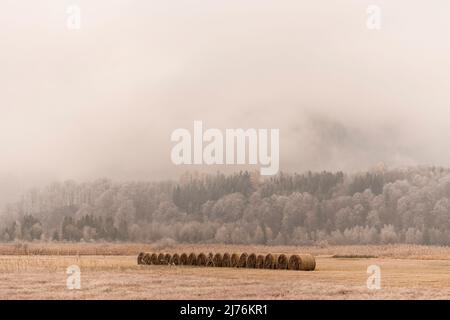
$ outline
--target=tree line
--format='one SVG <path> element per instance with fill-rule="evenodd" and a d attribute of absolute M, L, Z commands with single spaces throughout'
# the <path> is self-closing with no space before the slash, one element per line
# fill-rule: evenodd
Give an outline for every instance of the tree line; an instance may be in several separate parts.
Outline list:
<path fill-rule="evenodd" d="M 302 174 L 291 174 L 281 173 L 274 177 L 262 179 L 256 172 L 244 172 L 228 175 L 219 173 L 211 175 L 185 174 L 177 181 L 153 182 L 115 182 L 105 179 L 82 183 L 68 181 L 30 190 L 17 201 L 6 206 L 1 214 L 0 227 L 0 241 L 24 240 L 79 241 L 129 241 L 152 242 L 165 239 L 186 243 L 225 243 L 230 244 L 305 245 L 322 243 L 337 244 L 371 244 L 402 243 L 450 245 L 450 169 L 431 167 L 414 167 L 399 169 L 378 169 L 352 175 L 341 172 L 309 172 Z"/>

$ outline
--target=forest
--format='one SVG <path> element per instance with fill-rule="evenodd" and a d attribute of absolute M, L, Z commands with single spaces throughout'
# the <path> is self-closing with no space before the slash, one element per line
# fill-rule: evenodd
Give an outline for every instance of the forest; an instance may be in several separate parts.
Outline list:
<path fill-rule="evenodd" d="M 107 179 L 85 182 L 67 181 L 29 190 L 13 203 L 6 205 L 0 213 L 0 240 L 4 242 L 13 241 L 111 241 L 191 243 L 260 244 L 272 245 L 379 244 L 404 243 L 434 245 L 450 245 L 450 169 L 437 167 L 414 167 L 391 169 L 380 167 L 369 171 L 350 174 L 339 172 L 308 172 L 301 174 L 280 173 L 272 178 L 261 177 L 257 172 L 242 172 L 226 175 L 220 173 L 212 174 L 188 173 L 181 176 L 178 181 L 143 181 L 115 182 Z"/>

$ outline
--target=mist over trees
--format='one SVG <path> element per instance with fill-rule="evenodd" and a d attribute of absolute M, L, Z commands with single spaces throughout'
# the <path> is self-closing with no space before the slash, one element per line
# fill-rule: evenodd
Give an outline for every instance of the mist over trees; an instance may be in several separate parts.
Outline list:
<path fill-rule="evenodd" d="M 431 167 L 415 167 L 389 170 L 383 168 L 352 175 L 328 172 L 297 174 L 281 174 L 269 179 L 263 179 L 255 173 L 243 172 L 231 175 L 216 174 L 212 175 L 184 174 L 179 181 L 155 182 L 130 182 L 116 183 L 105 179 L 87 183 L 78 183 L 71 181 L 51 184 L 44 188 L 30 190 L 22 196 L 20 200 L 5 207 L 0 217 L 0 241 L 24 240 L 81 241 L 140 241 L 151 242 L 163 239 L 191 243 L 263 244 L 272 245 L 284 244 L 303 245 L 328 243 L 333 244 L 381 244 L 398 243 L 450 245 L 450 169 Z"/>

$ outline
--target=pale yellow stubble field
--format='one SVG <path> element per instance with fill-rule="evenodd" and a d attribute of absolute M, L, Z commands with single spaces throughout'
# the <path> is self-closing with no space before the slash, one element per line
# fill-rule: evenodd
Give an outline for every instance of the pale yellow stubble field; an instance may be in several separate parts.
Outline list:
<path fill-rule="evenodd" d="M 0 245 L 0 299 L 7 299 L 392 299 L 450 299 L 450 248 L 400 245 L 390 246 L 284 247 L 205 245 L 181 245 L 169 248 L 160 248 L 146 244 L 51 244 L 33 243 L 29 244 L 10 244 Z M 316 255 L 317 267 L 314 272 L 174 266 L 142 266 L 136 264 L 136 256 L 139 251 L 157 251 L 168 252 L 211 252 L 312 253 Z M 66 285 L 66 267 L 77 264 L 81 270 L 81 290 L 69 290 Z M 366 268 L 370 265 L 378 265 L 381 269 L 381 290 L 369 290 L 366 285 L 368 276 Z M 358 258 L 358 256 L 372 256 L 372 258 Z M 349 258 L 336 258 L 334 255 Z"/>

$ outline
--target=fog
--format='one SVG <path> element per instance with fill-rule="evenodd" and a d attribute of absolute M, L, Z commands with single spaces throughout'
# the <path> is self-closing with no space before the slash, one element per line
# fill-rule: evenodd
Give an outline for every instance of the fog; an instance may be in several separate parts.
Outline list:
<path fill-rule="evenodd" d="M 67 179 L 88 180 L 104 177 L 121 180 L 175 178 L 190 167 L 173 165 L 170 159 L 170 133 L 177 128 L 192 128 L 194 120 L 201 120 L 208 128 L 280 128 L 280 171 L 328 170 L 359 171 L 382 162 L 390 166 L 425 164 L 450 166 L 450 152 L 447 143 L 450 132 L 449 120 L 450 84 L 450 45 L 448 39 L 450 3 L 444 0 L 427 3 L 418 0 L 378 1 L 345 0 L 291 1 L 238 0 L 226 1 L 156 1 L 96 0 L 75 1 L 45 0 L 37 1 L 1 0 L 0 21 L 0 171 L 1 199 L 13 197 L 20 189 L 50 181 Z M 366 26 L 366 7 L 371 4 L 379 5 L 382 11 L 382 30 L 369 30 Z M 68 30 L 66 26 L 66 6 L 73 3 L 81 7 L 81 30 Z M 195 167 L 196 170 L 233 170 L 239 167 Z"/>

